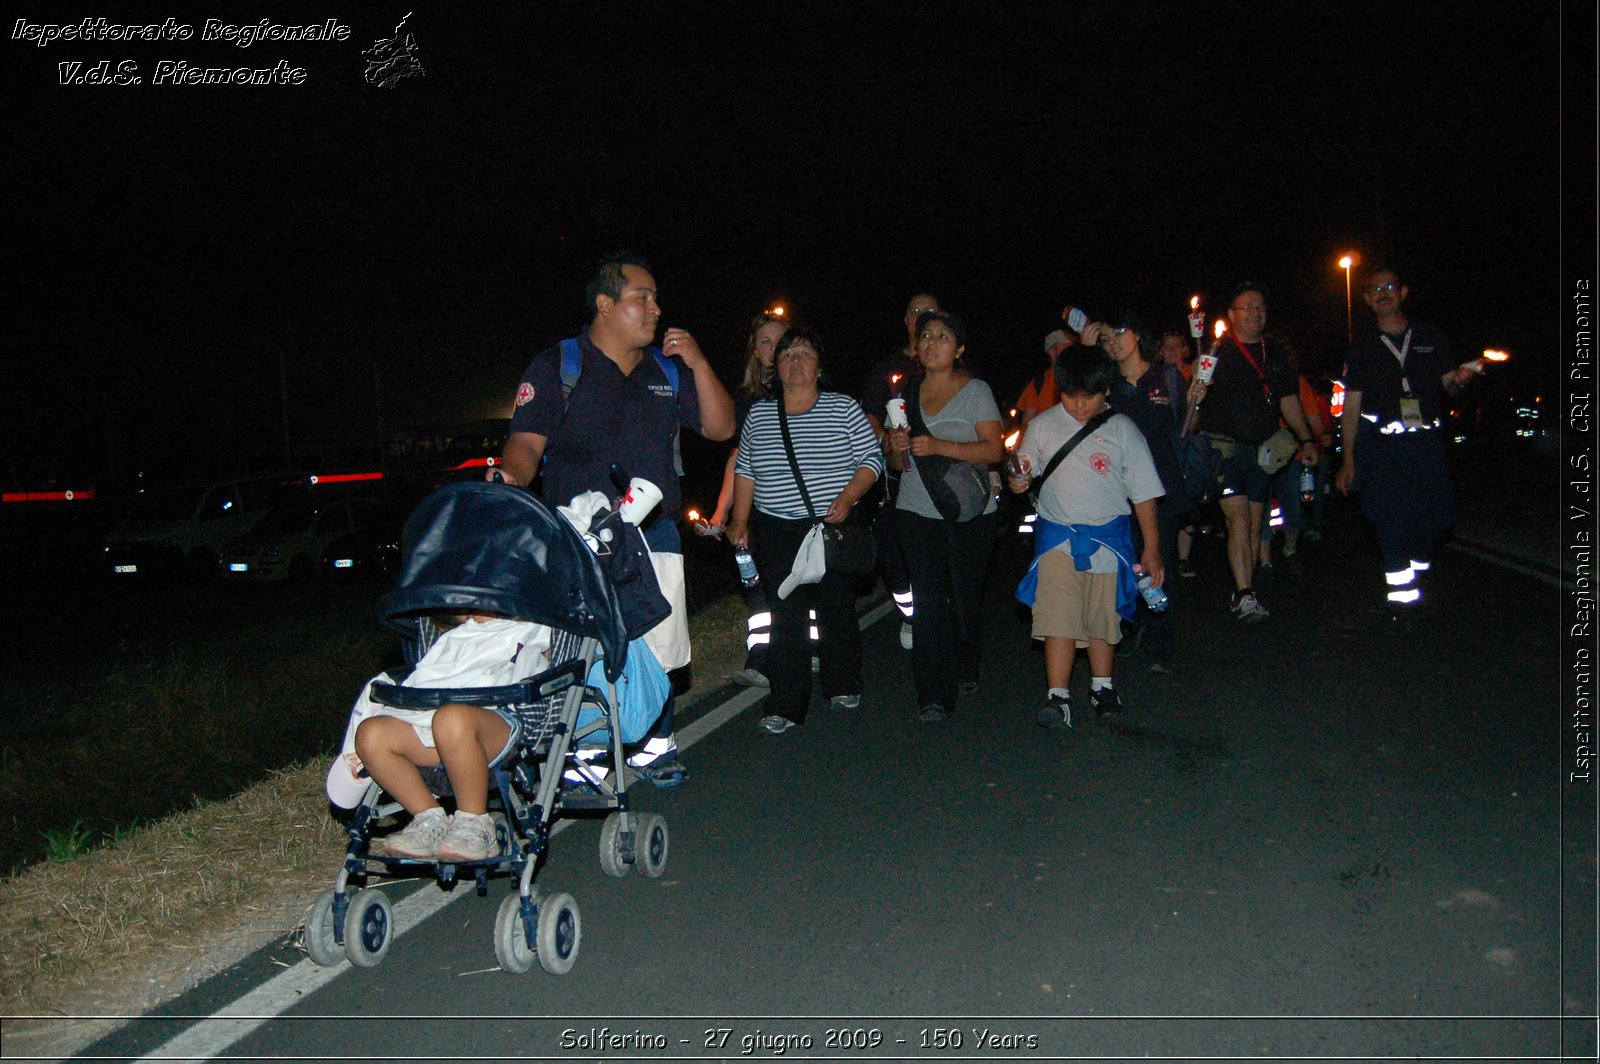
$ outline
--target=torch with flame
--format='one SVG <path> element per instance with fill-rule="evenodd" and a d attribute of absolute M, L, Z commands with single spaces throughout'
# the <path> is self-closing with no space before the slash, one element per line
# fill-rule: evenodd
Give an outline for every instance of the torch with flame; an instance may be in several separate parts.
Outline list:
<path fill-rule="evenodd" d="M 1014 450 L 1020 439 L 1021 435 L 1021 430 L 1017 429 L 1003 439 L 1003 447 L 1009 452 Z"/>
<path fill-rule="evenodd" d="M 701 515 L 697 509 L 691 508 L 686 512 L 686 518 L 691 528 L 697 535 L 704 536 L 715 535 L 717 530 L 714 530 L 707 520 Z"/>
<path fill-rule="evenodd" d="M 1219 341 L 1228 328 L 1226 320 L 1219 318 L 1214 322 L 1214 338 Z"/>

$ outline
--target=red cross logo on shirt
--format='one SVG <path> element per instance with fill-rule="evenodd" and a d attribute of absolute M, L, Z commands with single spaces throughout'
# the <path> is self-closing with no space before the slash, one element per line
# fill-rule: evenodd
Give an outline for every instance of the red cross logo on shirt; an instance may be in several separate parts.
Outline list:
<path fill-rule="evenodd" d="M 524 381 L 520 385 L 516 394 L 515 401 L 515 406 L 520 407 L 533 400 L 535 396 L 535 388 L 531 383 Z"/>
<path fill-rule="evenodd" d="M 1103 453 L 1095 453 L 1090 457 L 1089 462 L 1090 467 L 1098 474 L 1103 476 L 1108 474 L 1110 467 L 1110 461 L 1108 456 Z"/>

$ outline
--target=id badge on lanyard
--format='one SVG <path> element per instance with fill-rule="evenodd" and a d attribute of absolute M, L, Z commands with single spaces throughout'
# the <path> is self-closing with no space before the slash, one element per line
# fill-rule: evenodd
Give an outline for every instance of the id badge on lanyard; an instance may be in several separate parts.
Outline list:
<path fill-rule="evenodd" d="M 1412 330 L 1408 328 L 1403 339 L 1401 347 L 1397 349 L 1387 335 L 1381 335 L 1380 339 L 1395 357 L 1399 363 L 1402 370 L 1402 382 L 1403 394 L 1399 400 L 1400 420 L 1407 429 L 1421 429 L 1424 423 L 1420 407 L 1420 401 L 1413 391 L 1409 382 L 1409 377 L 1404 374 L 1405 364 L 1412 336 Z"/>

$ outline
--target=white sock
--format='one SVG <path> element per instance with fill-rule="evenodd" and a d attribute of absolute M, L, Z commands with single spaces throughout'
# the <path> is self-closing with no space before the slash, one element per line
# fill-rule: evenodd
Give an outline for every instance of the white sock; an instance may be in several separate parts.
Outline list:
<path fill-rule="evenodd" d="M 1091 678 L 1091 690 L 1096 691 L 1113 686 L 1113 682 L 1112 677 L 1103 677 L 1095 676 Z"/>
<path fill-rule="evenodd" d="M 1051 698 L 1058 697 L 1070 700 L 1070 693 L 1068 689 L 1063 687 L 1051 687 L 1047 693 L 1047 698 Z"/>

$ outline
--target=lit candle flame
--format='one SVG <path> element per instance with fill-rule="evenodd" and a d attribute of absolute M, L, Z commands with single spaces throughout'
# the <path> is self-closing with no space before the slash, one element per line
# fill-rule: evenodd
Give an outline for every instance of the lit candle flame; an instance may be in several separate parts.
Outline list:
<path fill-rule="evenodd" d="M 1199 304 L 1199 299 L 1198 295 L 1192 295 L 1189 301 L 1189 306 L 1192 311 L 1197 309 Z"/>
<path fill-rule="evenodd" d="M 1493 362 L 1503 362 L 1508 360 L 1509 356 L 1507 352 L 1495 349 L 1486 349 L 1483 353 L 1483 358 L 1488 361 Z"/>
<path fill-rule="evenodd" d="M 1020 439 L 1021 433 L 1021 429 L 1014 431 L 1005 438 L 1003 442 L 1005 449 L 1010 450 L 1014 449 Z"/>
<path fill-rule="evenodd" d="M 902 378 L 901 374 L 895 373 L 890 378 L 890 384 L 898 384 Z"/>
<path fill-rule="evenodd" d="M 701 518 L 701 516 L 697 510 L 691 508 L 686 515 L 691 522 L 698 522 Z"/>
<path fill-rule="evenodd" d="M 1215 338 L 1220 340 L 1221 336 L 1227 331 L 1227 324 L 1224 319 L 1218 318 L 1214 324 L 1214 332 Z"/>

